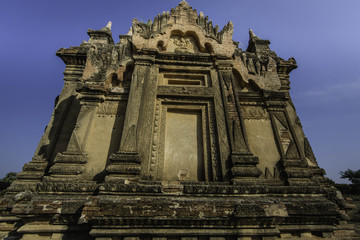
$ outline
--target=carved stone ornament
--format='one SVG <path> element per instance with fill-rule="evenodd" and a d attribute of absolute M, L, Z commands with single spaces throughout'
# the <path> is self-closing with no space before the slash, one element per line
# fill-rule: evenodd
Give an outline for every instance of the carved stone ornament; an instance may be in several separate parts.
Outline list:
<path fill-rule="evenodd" d="M 121 113 L 118 112 L 119 104 L 115 102 L 106 102 L 102 104 L 101 104 L 97 110 L 97 114 L 101 115 L 110 116 L 117 116 Z"/>
<path fill-rule="evenodd" d="M 298 66 L 293 58 L 284 60 L 269 48 L 270 41 L 262 39 L 249 30 L 249 43 L 246 50 L 242 50 L 232 38 L 234 27 L 231 21 L 221 30 L 202 12 L 198 12 L 183 0 L 176 7 L 145 23 L 134 19 L 130 31 L 114 42 L 111 30 L 111 22 L 99 30 L 88 30 L 89 40 L 82 42 L 80 46 L 60 49 L 56 54 L 65 62 L 64 87 L 56 101 L 54 111 L 32 159 L 0 198 L 0 239 L 45 239 L 162 240 L 291 239 L 356 239 L 355 232 L 346 213 L 346 203 L 337 189 L 328 183 L 302 130 L 301 124 L 290 97 L 290 72 Z"/>
<path fill-rule="evenodd" d="M 176 53 L 198 53 L 199 51 L 196 41 L 194 38 L 195 37 L 187 36 L 183 36 L 185 37 L 179 36 L 172 36 L 169 43 L 168 44 L 167 50 L 171 52 L 172 51 Z"/>
<path fill-rule="evenodd" d="M 255 106 L 243 106 L 245 107 L 241 108 L 242 115 L 244 118 L 245 119 L 269 119 L 269 115 L 264 108 Z"/>

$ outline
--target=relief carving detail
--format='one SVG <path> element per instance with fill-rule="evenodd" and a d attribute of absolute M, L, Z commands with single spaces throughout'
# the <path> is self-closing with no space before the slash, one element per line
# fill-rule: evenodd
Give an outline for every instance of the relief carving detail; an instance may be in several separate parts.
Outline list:
<path fill-rule="evenodd" d="M 241 108 L 241 112 L 244 119 L 269 119 L 269 115 L 266 110 L 261 107 L 253 106 L 247 106 Z"/>
<path fill-rule="evenodd" d="M 169 52 L 182 53 L 198 53 L 199 51 L 198 45 L 195 38 L 191 36 L 172 36 L 169 41 L 167 49 Z"/>
<path fill-rule="evenodd" d="M 97 110 L 97 114 L 102 115 L 111 116 L 115 116 L 119 115 L 118 110 L 119 105 L 117 103 L 109 102 L 105 102 L 99 106 Z"/>

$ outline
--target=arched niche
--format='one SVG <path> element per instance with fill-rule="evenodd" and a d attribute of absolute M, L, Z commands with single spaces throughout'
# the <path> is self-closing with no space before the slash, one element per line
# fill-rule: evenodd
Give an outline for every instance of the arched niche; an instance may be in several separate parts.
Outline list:
<path fill-rule="evenodd" d="M 260 91 L 260 89 L 255 82 L 251 79 L 249 79 L 247 83 L 242 77 L 238 70 L 234 69 L 233 70 L 233 74 L 235 82 L 235 88 L 236 92 L 249 92 Z"/>
<path fill-rule="evenodd" d="M 211 44 L 207 42 L 206 44 L 205 42 L 205 52 L 213 54 L 211 53 L 214 53 L 214 50 Z"/>
<path fill-rule="evenodd" d="M 160 40 L 159 40 L 157 44 L 157 49 L 161 52 L 165 52 L 163 51 L 174 53 L 211 53 L 213 52 L 213 48 L 210 43 L 206 43 L 205 46 L 201 46 L 199 38 L 198 35 L 193 31 L 188 31 L 184 33 L 183 31 L 179 30 L 172 30 L 171 33 L 166 45 L 165 45 L 164 41 Z"/>
<path fill-rule="evenodd" d="M 130 61 L 131 62 L 127 62 L 124 66 L 119 66 L 116 70 L 110 71 L 107 75 L 107 77 L 105 83 L 106 88 L 116 92 L 119 88 L 125 88 L 130 87 L 130 84 L 132 75 L 134 68 L 134 63 Z"/>

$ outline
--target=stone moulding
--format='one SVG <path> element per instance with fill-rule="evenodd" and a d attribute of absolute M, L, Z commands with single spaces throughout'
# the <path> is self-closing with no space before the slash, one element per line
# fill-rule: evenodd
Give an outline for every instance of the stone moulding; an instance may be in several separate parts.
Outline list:
<path fill-rule="evenodd" d="M 55 53 L 65 62 L 64 87 L 56 101 L 54 111 L 32 160 L 24 166 L 16 181 L 8 189 L 6 195 L 0 198 L 0 239 L 105 239 L 109 240 L 154 239 L 211 239 L 350 239 L 355 232 L 346 213 L 347 205 L 340 192 L 330 184 L 323 169 L 319 167 L 309 141 L 305 135 L 290 96 L 290 72 L 298 67 L 294 58 L 282 59 L 269 47 L 270 41 L 262 39 L 249 30 L 249 43 L 246 50 L 242 50 L 232 38 L 234 27 L 231 21 L 221 30 L 202 13 L 198 13 L 184 0 L 175 8 L 157 15 L 152 22 L 142 23 L 134 19 L 130 31 L 115 42 L 112 36 L 111 23 L 99 30 L 88 30 L 89 39 L 77 47 L 63 48 Z"/>
<path fill-rule="evenodd" d="M 83 182 L 71 183 L 51 182 L 46 182 L 42 183 L 38 183 L 36 186 L 36 191 L 39 192 L 45 193 L 58 192 L 75 193 L 90 192 L 90 193 L 94 192 L 98 189 L 98 185 L 96 183 L 92 182 Z"/>
<path fill-rule="evenodd" d="M 240 185 L 229 185 L 222 182 L 207 183 L 183 182 L 175 183 L 175 186 L 181 186 L 183 190 L 179 193 L 184 194 L 229 194 L 233 195 L 242 194 L 285 194 L 289 195 L 306 194 L 318 194 L 322 195 L 327 193 L 323 188 L 314 185 L 305 187 L 306 186 L 284 186 L 274 185 L 270 180 L 267 185 L 265 182 L 261 185 L 257 184 L 252 186 L 246 185 L 238 186 Z M 112 194 L 117 194 L 129 193 L 133 194 L 144 193 L 160 193 L 165 192 L 166 186 L 160 182 L 146 181 L 140 182 L 128 182 L 124 183 L 118 182 L 111 182 L 98 184 L 94 182 L 79 182 L 75 183 L 55 182 L 50 181 L 36 184 L 33 191 L 34 193 L 39 192 L 84 192 L 112 192 Z M 22 188 L 21 191 L 25 191 Z"/>

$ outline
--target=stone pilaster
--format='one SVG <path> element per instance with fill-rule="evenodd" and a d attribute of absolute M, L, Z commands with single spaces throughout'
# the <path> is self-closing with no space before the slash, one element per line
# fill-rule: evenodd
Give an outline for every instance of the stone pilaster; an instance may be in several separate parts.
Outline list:
<path fill-rule="evenodd" d="M 228 133 L 230 139 L 231 151 L 230 158 L 232 165 L 231 170 L 233 177 L 233 182 L 241 184 L 252 183 L 261 175 L 261 171 L 256 166 L 259 162 L 258 158 L 251 153 L 249 149 L 242 117 L 241 118 L 240 106 L 234 90 L 234 79 L 231 65 L 226 61 L 219 61 L 218 63 L 219 77 L 227 121 Z"/>
<path fill-rule="evenodd" d="M 50 120 L 40 141 L 33 157 L 29 163 L 25 164 L 22 171 L 17 176 L 18 181 L 14 182 L 8 191 L 22 191 L 28 189 L 28 188 L 33 189 L 36 183 L 42 179 L 54 154 L 54 150 L 58 140 L 62 126 L 67 117 L 70 108 L 74 109 L 74 100 L 77 94 L 75 89 L 83 84 L 81 78 L 85 67 L 86 57 L 86 48 L 75 47 L 74 48 L 64 49 L 60 49 L 57 54 L 64 62 L 66 65 L 64 73 L 64 85 L 62 90 L 55 102 L 55 107 Z"/>
<path fill-rule="evenodd" d="M 119 149 L 116 153 L 112 154 L 109 159 L 109 164 L 106 169 L 107 175 L 105 179 L 107 182 L 111 181 L 131 179 L 136 179 L 141 170 L 141 156 L 139 150 L 139 142 L 142 126 L 139 125 L 143 119 L 139 119 L 140 113 L 143 110 L 142 105 L 146 104 L 143 98 L 144 98 L 143 89 L 144 91 L 146 83 L 151 77 L 151 66 L 154 60 L 153 56 L 143 54 L 145 55 L 138 55 L 134 56 L 135 64 L 134 72 L 132 77 L 129 95 L 125 117 L 123 131 Z"/>
<path fill-rule="evenodd" d="M 281 87 L 280 90 L 288 93 L 288 92 L 290 89 L 290 79 L 289 81 L 290 76 L 289 75 L 291 71 L 297 68 L 297 66 L 296 62 L 294 58 L 289 58 L 287 61 L 282 59 L 278 60 L 277 65 L 277 70 L 279 78 L 281 83 Z"/>
<path fill-rule="evenodd" d="M 81 94 L 80 99 L 81 108 L 78 116 L 76 124 L 69 141 L 66 151 L 57 154 L 54 160 L 54 164 L 49 170 L 50 175 L 46 180 L 66 181 L 70 178 L 77 178 L 83 173 L 87 160 L 87 156 L 85 152 L 85 149 L 89 132 L 92 124 L 93 119 L 99 104 L 105 100 L 105 96 L 99 92 L 96 94 L 89 94 L 85 93 Z"/>
<path fill-rule="evenodd" d="M 264 92 L 267 110 L 268 110 L 272 124 L 274 130 L 279 152 L 281 156 L 281 161 L 283 169 L 282 178 L 290 185 L 312 185 L 315 183 L 311 180 L 312 174 L 309 169 L 303 154 L 299 147 L 299 143 L 292 125 L 289 119 L 289 117 L 286 111 L 286 102 L 287 100 L 286 93 L 276 92 Z"/>

